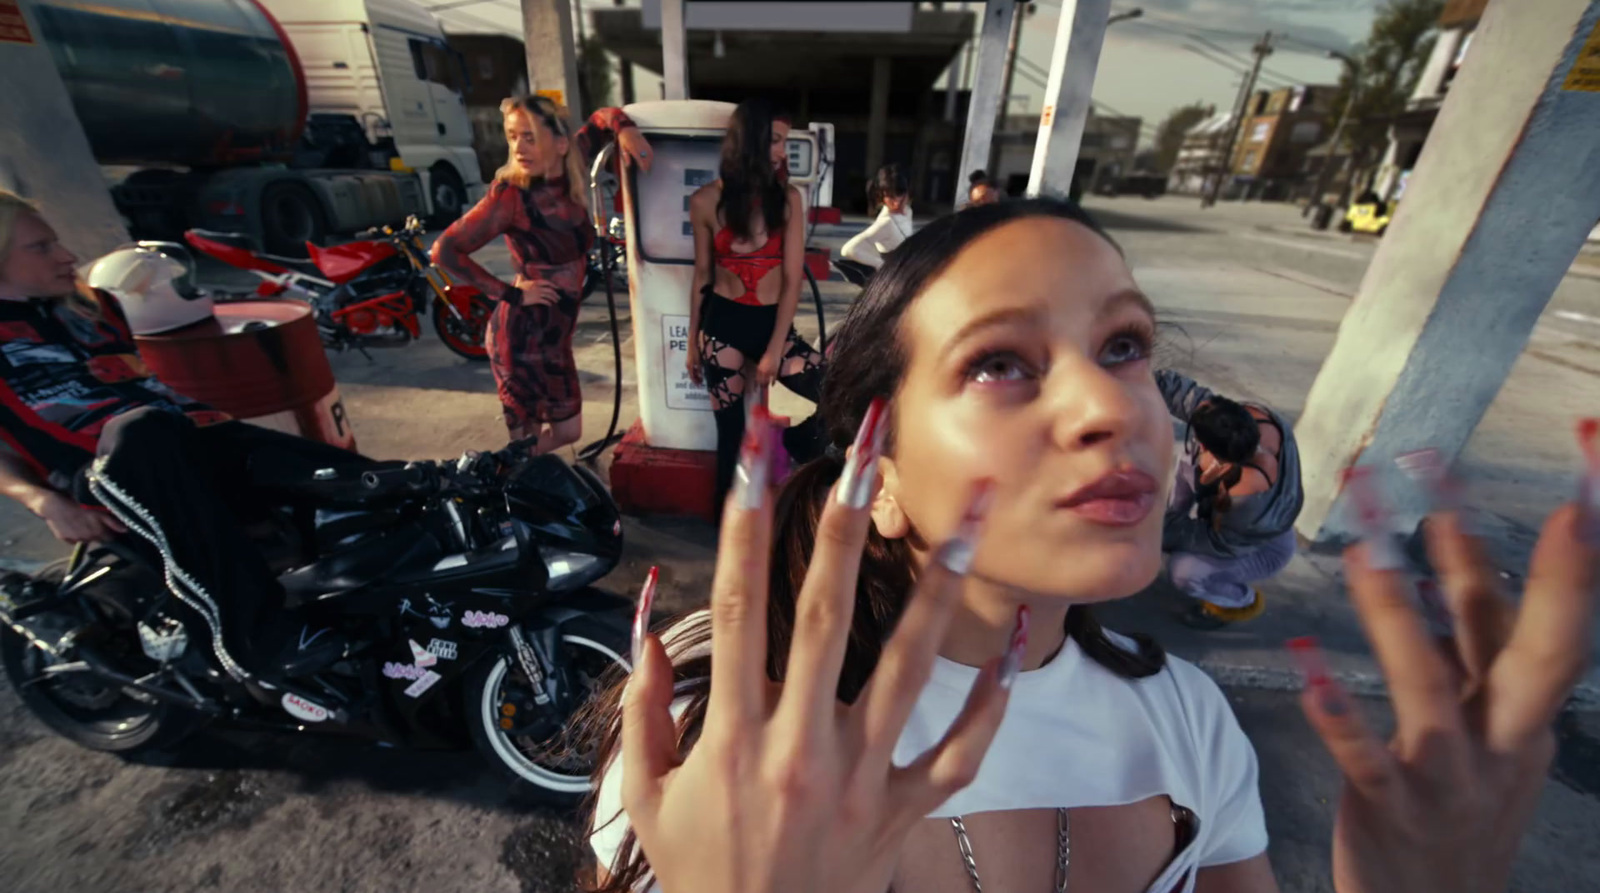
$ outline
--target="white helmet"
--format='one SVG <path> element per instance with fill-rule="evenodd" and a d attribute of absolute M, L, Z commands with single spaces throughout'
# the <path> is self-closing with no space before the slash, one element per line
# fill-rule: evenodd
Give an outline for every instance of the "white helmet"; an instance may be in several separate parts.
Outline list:
<path fill-rule="evenodd" d="M 91 287 L 105 290 L 117 298 L 135 335 L 157 334 L 190 325 L 213 316 L 213 302 L 210 296 L 196 288 L 192 256 L 182 245 L 164 242 L 140 242 L 135 245 L 117 249 L 94 262 L 85 278 Z"/>

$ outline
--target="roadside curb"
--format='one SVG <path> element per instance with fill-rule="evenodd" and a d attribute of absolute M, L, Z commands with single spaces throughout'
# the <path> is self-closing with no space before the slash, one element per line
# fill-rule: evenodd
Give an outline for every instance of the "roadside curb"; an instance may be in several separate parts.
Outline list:
<path fill-rule="evenodd" d="M 1299 692 L 1305 687 L 1298 671 L 1284 668 L 1231 664 L 1203 659 L 1193 662 L 1224 688 L 1288 692 Z M 1353 695 L 1388 699 L 1387 687 L 1381 675 L 1375 672 L 1353 671 L 1332 671 L 1328 674 Z M 1591 670 L 1577 686 L 1562 707 L 1562 712 L 1589 713 L 1600 712 L 1600 670 Z"/>

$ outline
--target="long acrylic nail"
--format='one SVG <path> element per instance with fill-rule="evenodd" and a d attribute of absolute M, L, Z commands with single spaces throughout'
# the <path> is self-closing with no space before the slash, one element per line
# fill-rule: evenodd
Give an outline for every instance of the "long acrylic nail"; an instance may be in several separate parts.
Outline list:
<path fill-rule="evenodd" d="M 1313 690 L 1322 711 L 1332 716 L 1342 716 L 1349 710 L 1349 701 L 1343 690 L 1331 677 L 1318 641 L 1313 635 L 1287 640 L 1286 645 L 1299 668 L 1306 688 Z"/>
<path fill-rule="evenodd" d="M 1376 488 L 1373 469 L 1368 466 L 1355 466 L 1346 470 L 1344 476 L 1355 513 L 1356 524 L 1367 550 L 1368 566 L 1375 570 L 1386 571 L 1404 570 L 1406 564 L 1395 535 L 1388 527 L 1389 513 Z"/>
<path fill-rule="evenodd" d="M 1287 640 L 1286 645 L 1300 671 L 1303 683 L 1309 688 L 1325 684 L 1331 679 L 1318 639 L 1314 636 L 1304 636 Z"/>
<path fill-rule="evenodd" d="M 1590 545 L 1600 547 L 1600 418 L 1584 418 L 1577 424 L 1577 436 L 1585 461 L 1585 469 L 1580 478 L 1578 497 L 1579 509 L 1579 532 L 1583 540 Z"/>
<path fill-rule="evenodd" d="M 1030 613 L 1026 604 L 1018 607 L 1007 651 L 1002 660 L 998 673 L 998 684 L 1003 690 L 1011 688 L 1020 671 L 1027 642 L 1030 619 Z"/>
<path fill-rule="evenodd" d="M 1465 487 L 1461 479 L 1452 474 L 1444 461 L 1442 453 L 1435 447 L 1401 453 L 1394 460 L 1396 465 L 1405 475 L 1422 489 L 1428 501 L 1428 513 L 1445 512 L 1454 514 L 1462 531 L 1470 535 L 1481 536 L 1478 525 L 1467 504 Z"/>
<path fill-rule="evenodd" d="M 632 665 L 636 670 L 642 658 L 645 637 L 647 633 L 659 575 L 658 567 L 652 566 L 640 592 L 632 629 Z"/>
<path fill-rule="evenodd" d="M 770 416 L 764 406 L 756 405 L 749 412 L 736 473 L 735 490 L 736 503 L 740 508 L 748 511 L 760 509 L 765 503 L 771 478 L 771 459 L 772 445 L 768 430 Z"/>
<path fill-rule="evenodd" d="M 836 493 L 837 501 L 846 507 L 859 510 L 866 507 L 873 494 L 877 478 L 877 469 L 886 431 L 885 418 L 886 401 L 881 398 L 874 398 L 869 406 L 858 431 L 850 454 L 842 472 Z"/>
<path fill-rule="evenodd" d="M 992 501 L 994 486 L 992 479 L 982 479 L 975 484 L 967 509 L 953 536 L 940 547 L 935 559 L 951 572 L 960 575 L 965 575 L 971 568 L 981 527 Z"/>

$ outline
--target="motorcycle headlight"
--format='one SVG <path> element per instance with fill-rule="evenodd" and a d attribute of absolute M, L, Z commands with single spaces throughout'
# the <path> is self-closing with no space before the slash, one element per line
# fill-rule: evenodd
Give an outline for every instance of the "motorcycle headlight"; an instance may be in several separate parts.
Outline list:
<path fill-rule="evenodd" d="M 596 556 L 585 553 L 574 552 L 541 545 L 539 551 L 548 573 L 548 585 L 551 590 L 560 591 L 576 588 L 590 582 L 597 577 L 602 569 L 600 559 Z"/>

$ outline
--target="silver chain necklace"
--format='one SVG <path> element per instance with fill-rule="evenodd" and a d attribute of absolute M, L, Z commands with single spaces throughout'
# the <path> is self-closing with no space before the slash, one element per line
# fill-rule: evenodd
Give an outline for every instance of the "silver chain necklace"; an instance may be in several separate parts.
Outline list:
<path fill-rule="evenodd" d="M 1057 808 L 1058 839 L 1055 893 L 1064 893 L 1067 889 L 1067 872 L 1070 859 L 1070 835 L 1068 809 L 1064 808 Z M 970 840 L 963 821 L 959 815 L 950 819 L 967 874 L 971 882 L 974 893 L 983 893 Z"/>

